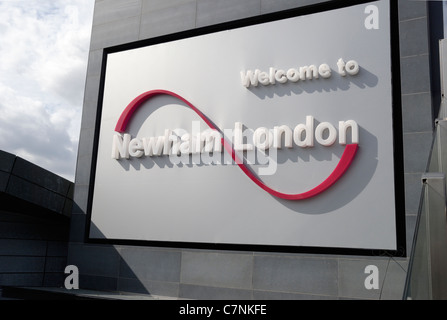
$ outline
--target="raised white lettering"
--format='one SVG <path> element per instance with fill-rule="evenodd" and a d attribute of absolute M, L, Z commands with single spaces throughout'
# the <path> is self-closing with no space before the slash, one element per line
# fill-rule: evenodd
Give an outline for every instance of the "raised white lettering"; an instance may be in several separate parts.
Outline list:
<path fill-rule="evenodd" d="M 256 150 L 264 151 L 271 148 L 275 149 L 281 149 L 283 145 L 287 148 L 293 148 L 293 143 L 300 148 L 307 148 L 314 147 L 315 141 L 322 146 L 328 147 L 334 144 L 337 140 L 341 146 L 350 143 L 359 144 L 359 126 L 354 120 L 338 121 L 338 129 L 332 124 L 328 122 L 321 122 L 315 128 L 315 118 L 308 114 L 304 123 L 300 123 L 293 129 L 285 125 L 275 126 L 272 130 L 262 126 L 253 131 L 252 143 L 243 143 L 248 137 L 242 130 L 243 126 L 242 122 L 236 122 L 233 129 L 223 129 L 227 141 L 233 141 L 233 149 L 238 152 Z M 175 156 L 186 156 L 194 154 L 222 153 L 222 143 L 224 136 L 219 131 L 210 129 L 192 134 L 180 129 L 174 131 L 165 130 L 165 135 L 156 137 L 132 138 L 130 134 L 121 135 L 117 133 L 113 136 L 112 147 L 112 158 L 117 160 L 123 158 L 139 158 L 143 156 L 160 156 L 164 155 Z M 232 159 L 230 154 L 228 159 L 224 159 L 225 164 Z M 218 162 L 216 157 L 214 162 Z"/>

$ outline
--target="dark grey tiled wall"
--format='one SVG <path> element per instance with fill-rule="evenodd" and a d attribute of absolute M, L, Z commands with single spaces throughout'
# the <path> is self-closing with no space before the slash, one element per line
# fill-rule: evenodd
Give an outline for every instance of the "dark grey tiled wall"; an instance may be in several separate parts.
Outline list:
<path fill-rule="evenodd" d="M 67 180 L 54 174 L 19 157 L 0 150 L 0 195 L 7 196 L 22 200 L 26 203 L 37 206 L 43 210 L 47 210 L 64 216 L 69 217 L 73 203 L 72 203 L 74 188 L 74 184 Z M 0 208 L 5 209 L 5 201 Z"/>
<path fill-rule="evenodd" d="M 399 0 L 401 76 L 402 104 L 403 123 L 405 180 L 407 235 L 407 247 L 410 248 L 418 209 L 421 189 L 421 176 L 426 168 L 432 137 L 433 118 L 437 116 L 432 114 L 432 106 L 430 80 L 430 47 L 428 33 L 428 17 L 427 2 L 421 1 Z"/>
<path fill-rule="evenodd" d="M 64 277 L 64 270 L 67 260 L 69 225 L 69 216 L 72 205 L 73 184 L 72 183 L 14 155 L 0 151 L 0 286 L 62 286 Z"/>
<path fill-rule="evenodd" d="M 106 47 L 208 25 L 323 2 L 314 0 L 97 0 L 95 7 L 79 149 L 74 209 L 72 216 L 69 263 L 78 264 L 81 275 L 80 285 L 88 288 L 121 290 L 187 298 L 208 299 L 331 299 L 348 298 L 371 299 L 401 299 L 407 266 L 407 258 L 369 257 L 242 252 L 142 247 L 91 245 L 83 243 L 96 111 L 97 107 L 102 49 Z M 425 169 L 431 138 L 432 119 L 429 71 L 430 67 L 426 1 L 399 0 L 400 42 L 401 52 L 402 102 L 405 166 L 407 242 L 411 246 L 421 186 L 420 178 Z M 364 268 L 370 264 L 378 265 L 380 277 L 380 290 L 366 290 L 364 286 Z"/>

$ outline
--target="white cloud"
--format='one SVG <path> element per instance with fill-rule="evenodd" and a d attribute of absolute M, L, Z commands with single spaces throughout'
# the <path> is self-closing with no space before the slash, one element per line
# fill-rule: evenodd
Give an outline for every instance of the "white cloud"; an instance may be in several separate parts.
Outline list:
<path fill-rule="evenodd" d="M 79 134 L 93 10 L 94 0 L 46 0 L 0 1 L 0 149 L 20 156 L 57 174 L 73 180 L 74 175 Z"/>

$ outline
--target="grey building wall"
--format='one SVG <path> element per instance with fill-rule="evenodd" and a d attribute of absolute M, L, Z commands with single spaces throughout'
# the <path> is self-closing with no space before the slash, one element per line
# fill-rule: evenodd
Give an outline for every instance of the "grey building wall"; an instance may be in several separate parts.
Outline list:
<path fill-rule="evenodd" d="M 58 176 L 14 155 L 0 151 L 0 291 L 2 286 L 18 286 L 41 287 L 59 286 L 65 277 L 64 272 L 67 260 L 69 225 L 69 218 L 72 205 L 73 183 Z"/>
<path fill-rule="evenodd" d="M 408 262 L 407 258 L 377 257 L 226 251 L 88 244 L 84 242 L 89 183 L 100 79 L 102 52 L 103 48 L 171 33 L 322 2 L 317 0 L 107 0 L 97 0 L 95 6 L 80 139 L 70 237 L 68 263 L 79 266 L 81 287 L 88 289 L 115 290 L 197 299 L 401 299 L 403 290 Z M 399 0 L 400 48 L 403 125 L 407 248 L 411 248 L 421 186 L 420 177 L 425 170 L 432 134 L 432 102 L 430 80 L 430 58 L 427 2 L 421 1 Z M 365 290 L 365 266 L 372 264 L 379 268 L 380 285 L 378 290 Z"/>

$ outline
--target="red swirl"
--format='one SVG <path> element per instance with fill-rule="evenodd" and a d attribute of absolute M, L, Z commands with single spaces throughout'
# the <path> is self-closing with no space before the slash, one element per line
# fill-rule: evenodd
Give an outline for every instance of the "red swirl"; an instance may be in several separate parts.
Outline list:
<path fill-rule="evenodd" d="M 240 168 L 253 182 L 273 196 L 283 199 L 290 200 L 304 200 L 315 196 L 321 193 L 330 187 L 342 177 L 351 164 L 355 156 L 358 149 L 358 144 L 350 144 L 346 145 L 345 149 L 337 165 L 331 174 L 320 184 L 316 187 L 308 191 L 297 194 L 287 194 L 272 189 L 259 179 L 251 170 L 237 155 L 230 142 L 222 137 L 222 144 L 227 152 L 231 155 L 233 159 Z M 122 113 L 115 127 L 116 132 L 124 133 L 130 120 L 135 112 L 144 102 L 153 97 L 159 95 L 168 95 L 176 98 L 182 101 L 198 114 L 211 129 L 221 131 L 205 115 L 187 100 L 175 93 L 165 90 L 153 90 L 144 93 L 132 100 Z"/>

